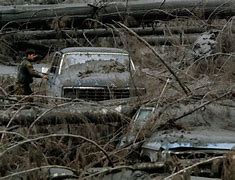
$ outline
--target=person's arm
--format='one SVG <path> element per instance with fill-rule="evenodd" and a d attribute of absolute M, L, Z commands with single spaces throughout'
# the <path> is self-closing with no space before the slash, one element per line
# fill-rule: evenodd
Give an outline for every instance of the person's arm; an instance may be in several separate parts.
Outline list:
<path fill-rule="evenodd" d="M 44 78 L 42 77 L 44 76 L 39 73 L 34 69 L 32 64 L 31 63 L 27 63 L 27 65 L 26 66 L 29 73 L 32 77 L 40 78 Z"/>

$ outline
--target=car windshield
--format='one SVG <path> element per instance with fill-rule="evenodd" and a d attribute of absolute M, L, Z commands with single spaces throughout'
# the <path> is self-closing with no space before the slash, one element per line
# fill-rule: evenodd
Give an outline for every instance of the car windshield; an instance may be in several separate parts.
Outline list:
<path fill-rule="evenodd" d="M 85 52 L 79 52 L 75 53 L 69 53 L 64 55 L 62 66 L 62 72 L 69 69 L 70 70 L 86 71 L 93 72 L 109 73 L 110 72 L 123 72 L 128 70 L 129 68 L 129 58 L 128 54 L 122 53 L 114 53 L 94 52 L 89 52 L 91 53 Z"/>

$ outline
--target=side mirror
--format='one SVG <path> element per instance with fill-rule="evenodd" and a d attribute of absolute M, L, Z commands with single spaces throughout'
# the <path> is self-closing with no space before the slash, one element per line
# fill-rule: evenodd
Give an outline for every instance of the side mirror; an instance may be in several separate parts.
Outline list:
<path fill-rule="evenodd" d="M 48 73 L 49 68 L 47 67 L 42 67 L 41 69 L 41 73 L 46 74 Z"/>

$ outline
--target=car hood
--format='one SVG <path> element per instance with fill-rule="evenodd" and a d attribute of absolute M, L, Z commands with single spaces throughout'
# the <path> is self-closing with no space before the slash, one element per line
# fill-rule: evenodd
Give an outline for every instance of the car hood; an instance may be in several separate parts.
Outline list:
<path fill-rule="evenodd" d="M 200 129 L 202 130 L 186 131 L 178 131 L 172 130 L 161 132 L 154 133 L 150 139 L 143 144 L 142 148 L 159 151 L 160 150 L 164 150 L 177 151 L 177 149 L 211 149 L 230 150 L 235 148 L 235 140 L 234 138 L 235 134 L 233 131 L 220 129 L 219 131 L 212 130 L 206 129 Z"/>
<path fill-rule="evenodd" d="M 123 72 L 121 73 L 98 73 L 82 74 L 78 74 L 71 76 L 66 75 L 61 77 L 61 83 L 62 83 L 64 87 L 72 87 L 70 86 L 77 87 L 107 87 L 105 86 L 112 87 L 129 87 L 130 73 L 128 72 Z"/>

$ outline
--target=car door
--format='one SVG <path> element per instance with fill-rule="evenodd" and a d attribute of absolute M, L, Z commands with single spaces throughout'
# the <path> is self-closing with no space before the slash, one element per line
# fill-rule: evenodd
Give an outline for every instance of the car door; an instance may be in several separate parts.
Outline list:
<path fill-rule="evenodd" d="M 57 52 L 56 52 L 53 57 L 52 60 L 52 61 L 49 71 L 49 81 L 51 84 L 55 83 L 55 79 L 57 78 L 60 66 L 61 58 L 62 57 L 61 53 Z"/>
<path fill-rule="evenodd" d="M 53 56 L 51 63 L 51 65 L 49 69 L 48 78 L 48 95 L 55 96 L 59 96 L 59 90 L 60 92 L 59 86 L 59 82 L 58 80 L 59 76 L 59 72 L 62 56 L 63 55 L 59 52 L 56 52 Z"/>

